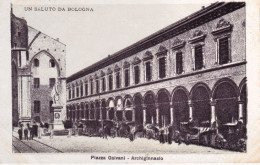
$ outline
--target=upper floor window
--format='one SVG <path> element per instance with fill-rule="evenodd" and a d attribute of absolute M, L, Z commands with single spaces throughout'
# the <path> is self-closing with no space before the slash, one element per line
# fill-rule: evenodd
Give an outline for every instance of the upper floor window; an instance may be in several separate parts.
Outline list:
<path fill-rule="evenodd" d="M 40 105 L 40 101 L 36 100 L 34 102 L 34 112 L 36 113 L 40 113 L 40 107 L 41 109 Z"/>
<path fill-rule="evenodd" d="M 116 88 L 120 88 L 121 85 L 120 72 L 116 72 Z"/>
<path fill-rule="evenodd" d="M 113 77 L 111 73 L 109 76 L 109 90 L 112 90 L 113 88 Z"/>
<path fill-rule="evenodd" d="M 88 94 L 88 85 L 89 84 L 85 83 L 85 96 L 89 95 Z"/>
<path fill-rule="evenodd" d="M 82 98 L 83 94 L 83 84 L 81 84 L 80 87 L 80 95 Z"/>
<path fill-rule="evenodd" d="M 71 99 L 71 89 L 69 89 L 69 99 Z"/>
<path fill-rule="evenodd" d="M 55 84 L 55 78 L 49 78 L 49 87 L 52 88 L 53 88 L 53 87 Z"/>
<path fill-rule="evenodd" d="M 49 63 L 49 67 L 53 67 L 51 68 L 55 67 L 55 61 L 52 59 L 50 59 Z"/>
<path fill-rule="evenodd" d="M 129 69 L 126 69 L 124 70 L 125 74 L 125 87 L 128 87 L 130 83 L 130 78 Z"/>
<path fill-rule="evenodd" d="M 195 49 L 195 57 L 194 55 L 195 59 L 195 70 L 197 70 L 202 69 L 203 65 L 203 59 L 202 46 L 200 45 L 198 46 L 196 46 Z"/>
<path fill-rule="evenodd" d="M 76 90 L 76 97 L 79 97 L 79 87 L 77 85 Z"/>
<path fill-rule="evenodd" d="M 215 30 L 212 31 L 213 36 L 215 41 L 216 41 L 217 46 L 216 61 L 217 59 L 216 63 L 221 64 L 225 64 L 229 62 L 231 62 L 231 53 L 230 48 L 231 50 L 230 42 L 233 25 L 228 21 L 223 18 L 220 18 L 216 25 Z"/>
<path fill-rule="evenodd" d="M 75 91 L 73 86 L 72 93 L 72 98 L 75 98 Z"/>
<path fill-rule="evenodd" d="M 39 60 L 38 59 L 34 59 L 34 65 L 35 67 L 39 67 Z"/>
<path fill-rule="evenodd" d="M 166 57 L 163 57 L 159 59 L 159 78 L 165 78 L 166 76 Z"/>
<path fill-rule="evenodd" d="M 146 81 L 151 81 L 152 73 L 151 66 L 151 62 L 146 62 L 145 65 Z"/>
<path fill-rule="evenodd" d="M 182 58 L 182 52 L 177 52 L 176 55 L 176 72 L 177 74 L 181 74 L 183 71 L 183 58 L 182 60 L 183 56 Z"/>
<path fill-rule="evenodd" d="M 140 73 L 139 66 L 135 66 L 134 69 L 134 73 L 135 77 L 134 75 L 135 79 L 135 84 L 138 84 L 140 81 Z"/>
<path fill-rule="evenodd" d="M 40 79 L 38 78 L 34 78 L 34 88 L 39 88 L 40 84 Z"/>
<path fill-rule="evenodd" d="M 96 92 L 98 95 L 99 91 L 99 80 L 96 80 Z"/>
<path fill-rule="evenodd" d="M 90 83 L 90 92 L 92 96 L 93 93 L 93 80 L 91 80 Z"/>
<path fill-rule="evenodd" d="M 106 84 L 105 77 L 103 77 L 102 80 L 102 91 L 105 91 L 106 89 Z"/>
<path fill-rule="evenodd" d="M 219 52 L 219 64 L 225 64 L 229 62 L 230 61 L 229 48 L 229 41 L 228 37 L 223 38 L 219 39 L 218 43 L 219 47 L 218 46 Z"/>

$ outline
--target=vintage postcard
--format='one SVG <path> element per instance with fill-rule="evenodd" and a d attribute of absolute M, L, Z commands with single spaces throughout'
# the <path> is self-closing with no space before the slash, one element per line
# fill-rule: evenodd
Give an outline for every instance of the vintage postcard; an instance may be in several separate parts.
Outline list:
<path fill-rule="evenodd" d="M 260 162 L 259 94 L 259 4 L 255 1 L 190 1 L 154 1 L 38 1 L 34 2 L 20 1 L 1 2 L 1 26 L 4 40 L 0 40 L 3 48 L 4 75 L 9 81 L 2 80 L 3 96 L 3 109 L 1 129 L 2 135 L 0 162 L 7 163 L 157 163 L 190 163 L 201 162 L 205 163 L 218 162 L 222 163 L 247 162 Z"/>

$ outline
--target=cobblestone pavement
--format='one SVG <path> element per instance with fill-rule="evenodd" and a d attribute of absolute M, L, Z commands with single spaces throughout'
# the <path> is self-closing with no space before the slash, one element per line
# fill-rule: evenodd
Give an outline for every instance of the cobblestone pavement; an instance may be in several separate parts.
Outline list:
<path fill-rule="evenodd" d="M 13 152 L 23 152 L 21 153 L 30 152 L 32 153 L 37 152 L 43 153 L 44 152 L 83 152 L 94 153 L 92 152 L 101 153 L 141 153 L 160 154 L 167 153 L 171 154 L 180 153 L 198 153 L 203 154 L 208 153 L 213 154 L 234 153 L 226 150 L 220 150 L 208 147 L 201 146 L 190 144 L 192 145 L 179 144 L 174 143 L 170 144 L 160 144 L 159 141 L 154 140 L 150 139 L 150 140 L 143 138 L 137 138 L 132 142 L 126 138 L 111 138 L 105 139 L 98 137 L 76 136 L 69 137 L 65 136 L 54 136 L 51 140 L 51 138 L 47 136 L 43 136 L 41 139 L 35 138 L 35 140 L 25 141 L 19 142 L 17 132 L 13 132 Z"/>

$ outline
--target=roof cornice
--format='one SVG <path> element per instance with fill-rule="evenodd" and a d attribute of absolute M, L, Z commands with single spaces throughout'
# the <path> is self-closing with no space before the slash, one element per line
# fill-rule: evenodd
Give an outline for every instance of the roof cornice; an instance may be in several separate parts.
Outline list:
<path fill-rule="evenodd" d="M 105 58 L 79 71 L 72 75 L 67 78 L 67 82 L 70 82 L 81 77 L 96 71 L 109 65 L 116 62 L 133 55 L 141 51 L 151 47 L 185 32 L 191 29 L 193 29 L 199 26 L 224 15 L 234 11 L 245 6 L 245 2 L 231 2 L 227 3 L 223 2 L 212 3 L 211 5 L 196 12 L 162 29 L 143 39 Z"/>

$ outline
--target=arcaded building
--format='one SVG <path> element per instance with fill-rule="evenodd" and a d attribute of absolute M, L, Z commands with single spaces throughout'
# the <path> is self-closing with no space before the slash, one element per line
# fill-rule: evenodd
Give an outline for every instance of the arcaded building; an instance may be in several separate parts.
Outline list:
<path fill-rule="evenodd" d="M 167 125 L 174 125 L 178 128 L 181 122 L 194 121 L 200 125 L 204 123 L 212 124 L 216 121 L 221 124 L 230 123 L 241 121 L 246 125 L 247 119 L 246 55 L 246 18 L 245 3 L 224 3 L 215 3 L 198 11 L 135 43 L 74 74 L 67 78 L 67 118 L 74 121 L 80 119 L 106 120 L 123 121 L 133 121 L 140 124 L 152 124 L 160 126 Z"/>
<path fill-rule="evenodd" d="M 11 56 L 12 68 L 12 108 L 13 124 L 15 125 L 19 122 L 28 122 L 33 120 L 39 122 L 45 122 L 52 123 L 54 118 L 52 107 L 53 100 L 51 96 L 51 92 L 55 83 L 59 81 L 59 103 L 63 106 L 61 119 L 65 119 L 66 111 L 66 45 L 60 42 L 59 39 L 55 39 L 27 25 L 26 19 L 16 17 L 12 12 L 11 14 L 11 48 L 12 52 Z"/>

